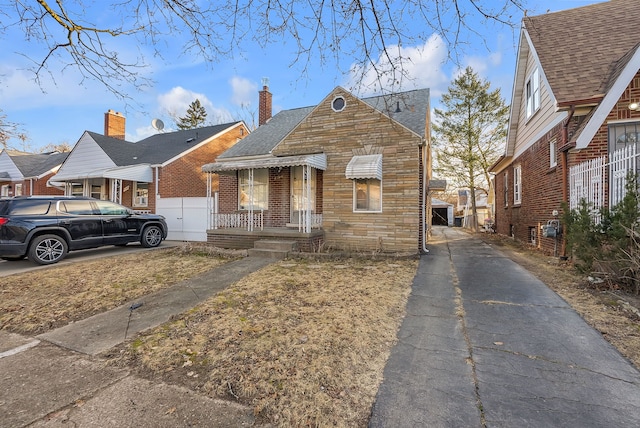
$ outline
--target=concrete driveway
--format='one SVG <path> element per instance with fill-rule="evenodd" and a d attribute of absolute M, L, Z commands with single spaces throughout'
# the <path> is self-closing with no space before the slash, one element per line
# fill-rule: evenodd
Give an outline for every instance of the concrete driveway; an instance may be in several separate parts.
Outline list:
<path fill-rule="evenodd" d="M 124 247 L 108 246 L 92 249 L 82 250 L 69 252 L 64 260 L 52 265 L 38 265 L 25 258 L 25 259 L 17 261 L 10 261 L 0 260 L 0 277 L 16 274 L 28 272 L 40 269 L 46 269 L 53 266 L 59 266 L 84 261 L 111 256 L 137 252 L 154 250 L 155 248 L 146 248 L 137 243 L 131 243 Z M 163 241 L 161 245 L 157 248 L 165 248 L 169 246 L 183 245 L 183 242 L 177 241 Z"/>
<path fill-rule="evenodd" d="M 398 335 L 399 343 L 392 351 L 372 414 L 371 427 L 640 427 L 640 372 L 584 320 L 561 298 L 526 270 L 490 246 L 455 228 L 440 228 L 435 231 L 429 254 L 422 257 L 407 306 L 407 313 Z"/>

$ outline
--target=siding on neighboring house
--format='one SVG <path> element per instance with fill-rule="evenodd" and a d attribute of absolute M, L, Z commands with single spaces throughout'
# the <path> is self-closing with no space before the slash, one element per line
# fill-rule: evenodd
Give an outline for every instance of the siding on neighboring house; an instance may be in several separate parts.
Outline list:
<path fill-rule="evenodd" d="M 513 236 L 520 241 L 534 244 L 548 253 L 564 255 L 563 236 L 557 239 L 541 237 L 540 226 L 553 219 L 553 211 L 562 214 L 562 207 L 573 197 L 589 196 L 596 203 L 608 206 L 609 179 L 607 170 L 601 183 L 591 186 L 590 179 L 571 188 L 569 169 L 590 160 L 609 155 L 613 149 L 609 144 L 609 126 L 617 124 L 640 123 L 640 111 L 630 110 L 631 103 L 640 101 L 640 54 L 636 24 L 640 11 L 635 0 L 615 0 L 553 13 L 524 17 L 521 33 L 505 154 L 491 169 L 495 176 L 495 225 L 498 233 Z M 526 84 L 532 70 L 538 66 L 542 74 L 540 110 L 528 118 L 526 107 Z M 521 170 L 521 204 L 514 204 L 514 179 L 516 167 Z M 635 28 L 630 32 L 616 33 L 609 29 L 617 25 Z M 602 186 L 605 201 L 601 201 L 598 185 Z M 555 156 L 550 156 L 550 148 L 555 148 Z M 569 43 L 557 43 L 560 39 Z M 555 157 L 556 165 L 550 163 Z"/>

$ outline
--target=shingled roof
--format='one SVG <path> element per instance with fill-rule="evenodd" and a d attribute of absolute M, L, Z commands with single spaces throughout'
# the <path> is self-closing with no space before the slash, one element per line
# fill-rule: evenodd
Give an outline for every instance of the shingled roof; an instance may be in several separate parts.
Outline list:
<path fill-rule="evenodd" d="M 576 102 L 593 100 L 597 102 L 603 97 L 640 42 L 640 0 L 611 0 L 606 2 L 563 11 L 524 18 L 523 25 L 532 43 L 541 65 L 558 105 L 568 105 Z"/>
<path fill-rule="evenodd" d="M 232 122 L 223 124 L 173 132 L 155 134 L 138 142 L 133 143 L 87 131 L 92 138 L 114 162 L 117 166 L 126 166 L 140 164 L 161 164 L 175 157 L 208 139 L 234 126 L 240 122 Z"/>
<path fill-rule="evenodd" d="M 314 106 L 281 111 L 271 118 L 266 124 L 261 126 L 242 140 L 219 156 L 217 160 L 222 160 L 234 158 L 267 155 L 317 107 Z M 393 94 L 364 98 L 360 99 L 375 109 L 385 114 L 418 135 L 425 137 L 427 114 L 429 107 L 429 89 L 421 89 Z"/>
<path fill-rule="evenodd" d="M 64 162 L 69 153 L 47 153 L 45 154 L 24 154 L 11 156 L 11 159 L 22 175 L 26 178 L 33 177 L 37 177 L 50 171 Z"/>

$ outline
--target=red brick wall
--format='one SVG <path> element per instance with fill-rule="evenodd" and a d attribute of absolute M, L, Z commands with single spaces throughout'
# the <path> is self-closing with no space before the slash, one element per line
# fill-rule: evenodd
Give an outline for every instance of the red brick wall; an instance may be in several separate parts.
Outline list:
<path fill-rule="evenodd" d="M 47 186 L 47 181 L 55 174 L 51 173 L 39 179 L 29 180 L 24 180 L 22 185 L 23 191 L 23 195 L 64 195 L 64 191 L 54 187 Z"/>
<path fill-rule="evenodd" d="M 512 236 L 523 242 L 530 242 L 531 227 L 535 229 L 536 237 L 536 244 L 546 251 L 553 252 L 555 243 L 552 238 L 541 238 L 539 226 L 552 219 L 553 209 L 561 212 L 562 196 L 562 181 L 563 171 L 559 152 L 556 153 L 558 162 L 556 167 L 550 167 L 550 142 L 555 138 L 557 148 L 561 145 L 562 124 L 553 129 L 535 143 L 524 153 L 512 162 L 510 166 L 496 175 L 495 182 L 496 201 L 495 212 L 496 231 L 501 234 Z M 513 183 L 514 177 L 514 168 L 517 164 L 521 166 L 522 174 L 521 192 L 521 205 L 514 205 Z M 504 175 L 506 171 L 508 175 L 507 205 L 505 207 L 504 188 Z"/>
<path fill-rule="evenodd" d="M 549 143 L 554 137 L 559 148 L 562 144 L 562 125 L 560 124 L 540 139 L 524 153 L 512 161 L 510 166 L 496 175 L 495 180 L 496 208 L 496 232 L 506 235 L 513 235 L 522 242 L 530 242 L 530 228 L 543 224 L 553 218 L 551 214 L 553 210 L 558 210 L 561 214 L 563 174 L 561 154 L 557 153 L 558 166 L 549 169 Z M 634 78 L 596 133 L 587 148 L 569 151 L 567 161 L 569 168 L 587 160 L 603 156 L 608 154 L 608 123 L 614 121 L 635 120 L 640 119 L 640 112 L 632 111 L 627 108 L 631 102 L 640 100 L 640 71 Z M 522 204 L 518 207 L 513 205 L 513 167 L 519 163 L 522 167 Z M 554 251 L 555 240 L 551 238 L 542 238 L 539 229 L 537 229 L 538 245 L 549 254 Z M 569 128 L 569 138 L 571 138 L 585 116 L 573 118 Z M 507 198 L 508 206 L 505 207 L 504 192 L 504 172 L 508 173 L 509 186 Z M 608 203 L 608 186 L 604 186 L 606 206 Z"/>
<path fill-rule="evenodd" d="M 215 161 L 218 156 L 236 143 L 240 139 L 249 133 L 245 128 L 243 133 L 240 127 L 237 127 L 205 145 L 198 148 L 160 169 L 159 176 L 159 195 L 164 198 L 177 197 L 206 197 L 207 174 L 202 171 L 202 166 Z M 217 191 L 219 186 L 217 174 L 212 174 L 212 191 Z"/>

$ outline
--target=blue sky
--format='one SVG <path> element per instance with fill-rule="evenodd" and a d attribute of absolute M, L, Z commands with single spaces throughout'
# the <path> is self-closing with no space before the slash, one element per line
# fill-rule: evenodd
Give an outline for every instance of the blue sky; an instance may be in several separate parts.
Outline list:
<path fill-rule="evenodd" d="M 173 48 L 168 44 L 164 60 L 150 56 L 149 66 L 141 71 L 153 84 L 139 92 L 124 85 L 123 89 L 135 102 L 127 102 L 117 98 L 96 81 L 84 80 L 73 69 L 53 70 L 54 81 L 45 77 L 40 88 L 29 72 L 29 57 L 38 59 L 41 48 L 35 44 L 25 42 L 22 32 L 8 31 L 0 34 L 0 108 L 8 121 L 18 123 L 29 138 L 25 148 L 20 141 L 10 140 L 10 145 L 35 151 L 48 144 L 75 144 L 85 130 L 103 133 L 104 112 L 110 109 L 121 112 L 126 116 L 126 138 L 130 141 L 137 141 L 154 133 L 151 123 L 155 117 L 165 122 L 165 130 L 175 129 L 174 117 L 184 115 L 187 107 L 196 97 L 206 107 L 210 123 L 220 123 L 238 119 L 257 120 L 257 100 L 262 78 L 267 77 L 273 97 L 274 114 L 279 110 L 315 105 L 336 86 L 353 87 L 353 77 L 340 71 L 348 68 L 354 61 L 346 55 L 329 61 L 322 66 L 314 59 L 303 72 L 304 63 L 293 64 L 293 43 L 272 44 L 264 48 L 248 43 L 232 58 L 216 63 L 206 63 L 189 55 L 172 55 Z M 408 69 L 413 79 L 405 84 L 404 89 L 429 87 L 431 91 L 433 105 L 438 105 L 440 95 L 445 92 L 460 66 L 470 65 L 481 77 L 490 80 L 493 89 L 500 88 L 506 101 L 510 102 L 516 51 L 519 33 L 507 28 L 487 28 L 486 33 L 480 28 L 481 37 L 471 37 L 475 42 L 463 48 L 458 64 L 448 61 L 444 41 L 434 35 L 412 46 L 403 45 L 403 52 L 411 57 L 412 63 Z M 553 12 L 600 2 L 600 0 L 530 0 L 528 15 L 535 15 L 549 11 Z M 118 50 L 124 58 L 136 56 L 143 47 L 122 43 Z M 371 95 L 364 90 L 356 95 Z"/>

